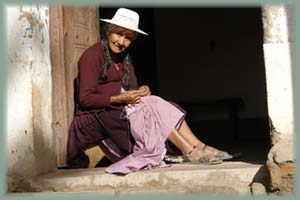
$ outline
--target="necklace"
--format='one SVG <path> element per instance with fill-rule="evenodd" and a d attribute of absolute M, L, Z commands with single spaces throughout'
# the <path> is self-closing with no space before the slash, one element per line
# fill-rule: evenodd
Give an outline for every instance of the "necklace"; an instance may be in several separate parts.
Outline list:
<path fill-rule="evenodd" d="M 119 71 L 119 66 L 115 63 L 113 63 L 117 71 Z"/>

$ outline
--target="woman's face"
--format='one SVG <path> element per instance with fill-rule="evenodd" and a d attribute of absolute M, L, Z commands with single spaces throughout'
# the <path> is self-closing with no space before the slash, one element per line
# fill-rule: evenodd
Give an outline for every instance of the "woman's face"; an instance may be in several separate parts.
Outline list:
<path fill-rule="evenodd" d="M 124 52 L 130 45 L 134 39 L 135 33 L 134 31 L 126 29 L 120 27 L 107 34 L 109 48 L 113 53 L 118 54 Z"/>

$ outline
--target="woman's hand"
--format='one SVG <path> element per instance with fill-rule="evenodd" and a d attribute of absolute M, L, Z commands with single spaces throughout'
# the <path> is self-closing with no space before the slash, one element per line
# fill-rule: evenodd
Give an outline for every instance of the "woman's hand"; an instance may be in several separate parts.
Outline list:
<path fill-rule="evenodd" d="M 115 103 L 119 103 L 132 104 L 136 104 L 140 103 L 141 99 L 141 92 L 138 90 L 132 90 L 130 91 L 126 91 L 117 96 L 112 96 L 110 99 L 112 104 Z"/>
<path fill-rule="evenodd" d="M 150 96 L 151 94 L 150 88 L 146 85 L 144 85 L 138 88 L 140 89 L 138 91 L 140 92 L 141 96 Z"/>

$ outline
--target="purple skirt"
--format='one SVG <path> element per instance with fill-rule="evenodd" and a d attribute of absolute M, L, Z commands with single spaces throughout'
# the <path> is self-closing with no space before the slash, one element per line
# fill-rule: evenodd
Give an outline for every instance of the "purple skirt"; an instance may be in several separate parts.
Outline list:
<path fill-rule="evenodd" d="M 184 118 L 185 113 L 180 110 L 168 102 L 157 96 L 150 96 L 142 97 L 141 103 L 135 107 L 131 106 L 126 106 L 127 117 L 129 118 L 131 126 L 131 133 L 135 140 L 133 152 L 121 160 L 109 166 L 105 171 L 109 173 L 118 173 L 125 174 L 143 169 L 147 169 L 161 167 L 165 167 L 166 165 L 163 160 L 163 158 L 166 153 L 166 149 L 165 142 L 172 131 L 179 128 Z"/>

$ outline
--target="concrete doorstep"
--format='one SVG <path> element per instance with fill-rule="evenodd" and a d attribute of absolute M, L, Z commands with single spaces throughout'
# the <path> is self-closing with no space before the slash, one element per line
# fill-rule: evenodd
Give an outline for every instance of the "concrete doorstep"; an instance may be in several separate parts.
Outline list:
<path fill-rule="evenodd" d="M 186 193 L 194 194 L 198 193 L 217 194 L 251 194 L 251 185 L 255 179 L 258 180 L 264 179 L 265 173 L 260 173 L 262 165 L 239 162 L 225 162 L 218 165 L 182 164 L 172 164 L 170 167 L 141 171 L 129 174 L 125 176 L 120 176 L 112 174 L 108 174 L 104 172 L 104 168 L 81 169 L 63 170 L 58 170 L 55 172 L 29 179 L 24 182 L 21 191 L 22 192 L 103 192 L 103 194 L 116 194 L 151 193 L 155 194 L 162 193 Z"/>

